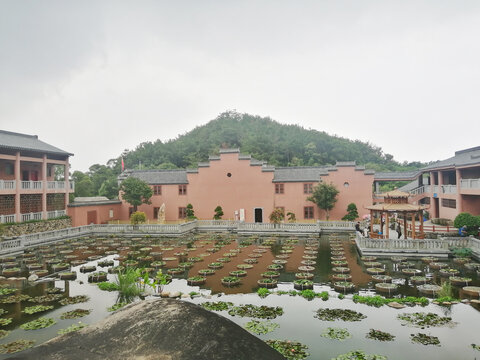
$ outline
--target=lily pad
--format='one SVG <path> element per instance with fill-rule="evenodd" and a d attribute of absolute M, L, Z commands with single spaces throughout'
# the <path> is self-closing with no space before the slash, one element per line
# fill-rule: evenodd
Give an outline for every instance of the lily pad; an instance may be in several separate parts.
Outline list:
<path fill-rule="evenodd" d="M 250 304 L 246 304 L 248 305 L 235 306 L 228 311 L 229 315 L 234 316 L 247 317 L 267 319 L 273 319 L 279 316 L 283 315 L 283 309 L 280 307 L 258 306 Z"/>
<path fill-rule="evenodd" d="M 279 352 L 287 359 L 301 359 L 305 358 L 311 354 L 305 351 L 309 348 L 305 345 L 297 341 L 281 340 L 267 340 L 266 343 L 273 348 Z"/>
<path fill-rule="evenodd" d="M 334 321 L 338 320 L 347 321 L 360 321 L 367 317 L 361 313 L 352 310 L 346 309 L 337 309 L 323 308 L 318 310 L 317 311 L 315 317 L 320 320 L 327 321 Z"/>
<path fill-rule="evenodd" d="M 418 333 L 416 334 L 411 334 L 411 341 L 415 343 L 419 343 L 425 345 L 433 345 L 440 346 L 440 342 L 438 338 L 439 337 L 431 336 L 422 333 Z"/>
<path fill-rule="evenodd" d="M 35 330 L 49 327 L 55 324 L 57 322 L 52 318 L 47 318 L 41 317 L 37 319 L 20 325 L 20 329 L 21 328 L 25 330 Z"/>
<path fill-rule="evenodd" d="M 76 310 L 69 311 L 61 314 L 60 318 L 63 319 L 75 319 L 80 318 L 86 316 L 90 314 L 92 310 L 80 309 L 74 309 Z"/>
<path fill-rule="evenodd" d="M 73 324 L 68 327 L 64 329 L 60 329 L 57 333 L 57 334 L 61 335 L 77 331 L 87 326 L 88 325 L 80 322 L 77 324 Z"/>
<path fill-rule="evenodd" d="M 350 333 L 349 333 L 347 329 L 339 328 L 335 328 L 329 327 L 320 335 L 323 337 L 335 340 L 339 340 L 342 341 L 348 339 L 352 337 Z"/>
<path fill-rule="evenodd" d="M 229 302 L 219 301 L 217 302 L 206 302 L 199 304 L 199 305 L 208 310 L 213 311 L 222 311 L 230 309 L 233 305 L 233 303 Z"/>
<path fill-rule="evenodd" d="M 53 309 L 54 307 L 55 306 L 47 305 L 49 306 L 39 305 L 35 305 L 37 306 L 25 307 L 25 308 L 22 312 L 26 313 L 27 314 L 32 314 L 40 312 L 42 312 Z"/>
<path fill-rule="evenodd" d="M 366 338 L 382 341 L 393 341 L 395 338 L 395 336 L 387 332 L 379 331 L 381 330 L 370 329 L 370 330 L 366 336 Z"/>
<path fill-rule="evenodd" d="M 89 300 L 89 297 L 85 295 L 77 295 L 77 296 L 65 298 L 60 301 L 61 306 L 62 305 L 66 305 L 79 303 L 86 302 Z"/>
<path fill-rule="evenodd" d="M 3 344 L 0 345 L 0 353 L 4 354 L 7 353 L 9 354 L 19 352 L 29 348 L 33 346 L 35 342 L 35 341 L 31 340 L 27 340 L 21 339 L 9 343 Z"/>
<path fill-rule="evenodd" d="M 421 327 L 421 328 L 433 326 L 440 326 L 450 324 L 452 324 L 452 319 L 449 317 L 443 317 L 433 313 L 417 312 L 413 313 L 405 313 L 397 315 L 397 318 L 403 322 L 403 325 L 410 325 L 416 327 Z"/>
<path fill-rule="evenodd" d="M 249 331 L 258 335 L 261 335 L 269 333 L 280 327 L 280 325 L 269 320 L 263 321 L 255 320 L 253 320 L 245 324 L 245 328 Z"/>

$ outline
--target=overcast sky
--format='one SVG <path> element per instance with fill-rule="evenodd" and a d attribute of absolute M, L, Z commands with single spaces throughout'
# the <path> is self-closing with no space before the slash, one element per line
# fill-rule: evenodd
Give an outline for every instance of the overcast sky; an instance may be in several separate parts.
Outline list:
<path fill-rule="evenodd" d="M 235 109 L 239 112 L 270 117 L 284 124 L 294 124 L 372 143 L 399 161 L 429 161 L 449 158 L 457 150 L 480 145 L 480 1 L 419 1 L 356 0 L 308 1 L 248 1 L 228 0 L 156 1 L 0 0 L 0 129 L 38 135 L 41 140 L 75 154 L 71 161 L 73 170 L 86 170 L 94 163 L 105 163 L 127 149 L 134 149 L 140 142 L 171 139 L 213 119 L 223 111 Z"/>

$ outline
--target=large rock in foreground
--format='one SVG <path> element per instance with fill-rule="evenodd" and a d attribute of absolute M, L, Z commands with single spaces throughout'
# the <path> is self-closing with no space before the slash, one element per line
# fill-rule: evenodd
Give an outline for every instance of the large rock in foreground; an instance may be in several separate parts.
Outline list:
<path fill-rule="evenodd" d="M 107 359 L 138 360 L 211 360 L 228 359 L 243 360 L 260 359 L 265 360 L 285 359 L 282 355 L 262 341 L 231 321 L 219 315 L 206 310 L 192 303 L 169 299 L 158 299 L 144 301 L 127 306 L 98 323 L 87 327 L 77 332 L 57 337 L 39 346 L 18 354 L 10 359 L 38 360 L 42 359 L 57 360 L 103 360 Z"/>

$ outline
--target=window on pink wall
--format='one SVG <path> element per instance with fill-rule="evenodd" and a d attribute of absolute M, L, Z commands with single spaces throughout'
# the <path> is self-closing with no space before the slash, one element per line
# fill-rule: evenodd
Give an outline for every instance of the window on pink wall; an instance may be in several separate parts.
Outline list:
<path fill-rule="evenodd" d="M 304 219 L 314 219 L 314 207 L 312 206 L 306 206 L 308 207 L 304 207 Z"/>
<path fill-rule="evenodd" d="M 162 189 L 161 185 L 154 185 L 153 188 L 153 194 L 156 195 L 161 195 L 162 193 Z"/>
<path fill-rule="evenodd" d="M 311 183 L 305 183 L 304 186 L 304 194 L 309 194 L 313 193 L 313 184 Z"/>
<path fill-rule="evenodd" d="M 187 191 L 187 186 L 185 185 L 179 185 L 179 195 L 186 195 Z"/>
<path fill-rule="evenodd" d="M 275 194 L 284 194 L 284 184 L 282 183 L 277 183 L 279 184 L 275 184 Z"/>

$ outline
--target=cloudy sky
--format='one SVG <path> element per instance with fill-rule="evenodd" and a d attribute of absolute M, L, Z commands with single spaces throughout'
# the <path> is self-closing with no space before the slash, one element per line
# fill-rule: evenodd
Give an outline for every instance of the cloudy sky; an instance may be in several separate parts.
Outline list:
<path fill-rule="evenodd" d="M 392 1 L 292 0 L 248 1 L 228 0 L 154 1 L 138 0 L 132 1 L 0 0 L 0 129 L 38 135 L 40 139 L 75 154 L 71 161 L 73 169 L 85 171 L 94 163 L 103 163 L 142 142 L 171 139 L 213 119 L 223 111 L 230 110 L 265 116 L 286 124 L 294 124 L 376 144 L 399 161 L 429 161 L 448 158 L 457 150 L 480 145 L 480 1 Z"/>

